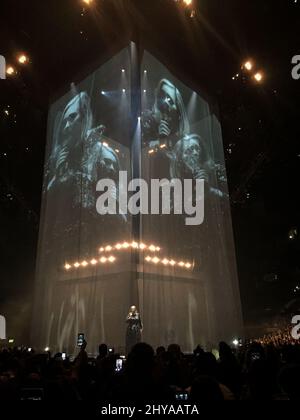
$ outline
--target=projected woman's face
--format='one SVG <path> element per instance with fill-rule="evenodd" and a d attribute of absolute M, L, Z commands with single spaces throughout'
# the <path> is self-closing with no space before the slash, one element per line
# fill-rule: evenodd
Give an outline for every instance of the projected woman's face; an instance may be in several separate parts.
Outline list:
<path fill-rule="evenodd" d="M 112 152 L 107 148 L 103 146 L 103 150 L 100 162 L 101 170 L 101 176 L 106 176 L 112 178 L 117 174 L 118 168 L 118 163 L 116 158 Z"/>
<path fill-rule="evenodd" d="M 81 133 L 82 117 L 80 111 L 80 105 L 79 101 L 73 104 L 67 108 L 64 115 L 62 123 L 62 131 L 63 141 L 66 142 L 73 141 L 77 142 L 77 140 L 81 138 Z"/>
<path fill-rule="evenodd" d="M 195 165 L 200 163 L 202 155 L 202 151 L 201 147 L 196 139 L 191 139 L 186 141 L 185 141 L 183 145 L 182 156 L 182 161 L 189 167 L 195 167 Z"/>

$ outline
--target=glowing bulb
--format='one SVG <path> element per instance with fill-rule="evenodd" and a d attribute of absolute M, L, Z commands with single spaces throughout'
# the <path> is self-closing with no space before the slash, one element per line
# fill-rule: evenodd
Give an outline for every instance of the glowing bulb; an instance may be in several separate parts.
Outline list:
<path fill-rule="evenodd" d="M 89 264 L 88 263 L 87 261 L 83 261 L 81 264 L 81 266 L 85 267 Z"/>
<path fill-rule="evenodd" d="M 170 263 L 171 266 L 173 266 L 177 263 L 173 260 L 171 260 Z"/>
<path fill-rule="evenodd" d="M 28 57 L 25 55 L 23 54 L 19 56 L 18 59 L 19 63 L 24 64 L 27 62 L 28 62 Z"/>
<path fill-rule="evenodd" d="M 44 348 L 45 352 L 49 352 L 50 348 L 49 347 L 45 347 L 45 350 Z"/>
<path fill-rule="evenodd" d="M 122 92 L 125 93 L 126 93 L 126 89 L 122 89 Z"/>
<path fill-rule="evenodd" d="M 122 246 L 123 246 L 123 248 L 127 249 L 130 245 L 126 242 L 124 242 Z"/>
<path fill-rule="evenodd" d="M 186 5 L 189 6 L 192 4 L 192 0 L 183 0 Z"/>
<path fill-rule="evenodd" d="M 161 149 L 166 148 L 166 144 L 163 144 L 161 145 L 160 146 Z"/>
<path fill-rule="evenodd" d="M 133 248 L 138 248 L 138 243 L 134 242 L 133 241 L 131 245 L 132 247 Z"/>
<path fill-rule="evenodd" d="M 156 247 L 155 250 L 159 252 L 160 251 L 160 247 Z"/>
<path fill-rule="evenodd" d="M 101 263 L 105 263 L 107 260 L 107 258 L 105 257 L 101 257 L 100 260 Z"/>
<path fill-rule="evenodd" d="M 102 246 L 99 250 L 100 252 L 104 252 L 104 248 Z"/>
<path fill-rule="evenodd" d="M 147 93 L 147 90 L 145 89 L 142 91 L 145 93 Z"/>
<path fill-rule="evenodd" d="M 192 265 L 190 263 L 186 263 L 185 266 L 187 268 L 191 268 Z"/>
<path fill-rule="evenodd" d="M 168 265 L 169 263 L 169 259 L 168 261 L 165 257 L 164 261 L 163 259 L 162 262 L 164 265 Z"/>
<path fill-rule="evenodd" d="M 253 65 L 251 61 L 247 61 L 244 65 L 244 68 L 249 71 L 251 71 L 253 67 Z"/>
<path fill-rule="evenodd" d="M 111 251 L 112 249 L 113 248 L 109 245 L 105 247 L 105 251 Z"/>
<path fill-rule="evenodd" d="M 120 152 L 119 149 L 115 149 L 115 152 L 118 153 Z"/>
<path fill-rule="evenodd" d="M 139 248 L 143 250 L 143 249 L 147 248 L 145 244 L 141 243 L 140 242 Z"/>
<path fill-rule="evenodd" d="M 150 251 L 155 252 L 156 251 L 156 247 L 154 245 L 150 245 L 149 248 Z"/>
<path fill-rule="evenodd" d="M 88 5 L 89 5 L 94 1 L 92 0 L 82 0 L 83 2 L 84 3 Z"/>
<path fill-rule="evenodd" d="M 155 257 L 152 259 L 153 263 L 157 264 L 160 260 L 159 258 Z"/>
<path fill-rule="evenodd" d="M 149 256 L 148 256 L 144 259 L 149 262 L 153 259 Z"/>
<path fill-rule="evenodd" d="M 123 247 L 122 246 L 119 242 L 118 245 L 117 243 L 115 247 L 118 251 L 119 250 Z"/>
<path fill-rule="evenodd" d="M 110 256 L 108 259 L 108 261 L 112 263 L 113 262 L 117 259 L 113 256 Z"/>
<path fill-rule="evenodd" d="M 15 69 L 11 66 L 9 66 L 6 71 L 6 72 L 8 75 L 12 75 L 15 74 Z"/>
<path fill-rule="evenodd" d="M 234 344 L 232 345 L 238 346 L 239 342 L 237 339 L 234 339 L 232 343 Z"/>
<path fill-rule="evenodd" d="M 79 264 L 81 263 L 77 262 L 75 264 L 74 262 L 74 267 L 77 268 L 81 265 Z"/>
<path fill-rule="evenodd" d="M 102 144 L 104 145 L 102 146 L 109 147 L 108 143 L 104 142 Z"/>
<path fill-rule="evenodd" d="M 96 265 L 97 264 L 97 260 L 96 259 L 92 259 L 91 262 L 92 265 Z"/>
<path fill-rule="evenodd" d="M 263 80 L 263 76 L 262 73 L 259 72 L 254 75 L 255 80 L 259 83 Z"/>
<path fill-rule="evenodd" d="M 179 266 L 182 267 L 186 264 L 185 263 L 181 261 L 181 262 L 178 263 Z"/>
<path fill-rule="evenodd" d="M 65 263 L 65 269 L 68 270 L 71 268 L 71 265 L 67 263 L 66 265 Z"/>
<path fill-rule="evenodd" d="M 125 73 L 125 69 L 122 69 L 122 73 Z"/>
<path fill-rule="evenodd" d="M 149 154 L 153 154 L 154 152 L 153 148 L 152 150 L 151 148 L 148 153 Z"/>

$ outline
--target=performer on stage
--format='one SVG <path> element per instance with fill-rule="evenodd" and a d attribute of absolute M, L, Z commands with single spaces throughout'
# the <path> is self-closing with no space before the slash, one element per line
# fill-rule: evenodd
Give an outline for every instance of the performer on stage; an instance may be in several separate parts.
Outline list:
<path fill-rule="evenodd" d="M 126 334 L 126 354 L 128 354 L 131 350 L 133 346 L 137 343 L 141 341 L 141 336 L 142 328 L 143 328 L 141 319 L 136 307 L 137 306 L 131 306 L 128 314 L 126 320 L 127 325 Z"/>

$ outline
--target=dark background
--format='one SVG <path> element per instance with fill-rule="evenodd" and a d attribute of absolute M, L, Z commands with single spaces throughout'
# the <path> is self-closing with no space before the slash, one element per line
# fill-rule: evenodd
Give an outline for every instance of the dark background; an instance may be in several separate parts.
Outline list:
<path fill-rule="evenodd" d="M 299 227 L 299 190 L 300 138 L 299 113 L 300 81 L 294 81 L 291 76 L 291 58 L 300 53 L 300 3 L 293 0 L 194 0 L 195 17 L 190 19 L 190 10 L 171 0 L 94 0 L 94 7 L 83 7 L 81 0 L 2 0 L 0 6 L 0 53 L 6 57 L 8 63 L 16 67 L 19 74 L 0 82 L 0 289 L 0 313 L 7 317 L 9 335 L 25 343 L 29 333 L 34 282 L 46 134 L 47 114 L 50 103 L 64 92 L 70 80 L 78 81 L 94 67 L 94 62 L 104 61 L 133 40 L 156 56 L 181 80 L 198 92 L 206 91 L 218 101 L 223 134 L 233 219 L 239 277 L 244 317 L 249 334 L 256 325 L 271 326 L 281 317 L 297 311 L 299 294 L 293 291 L 300 282 L 299 252 L 300 246 L 298 235 L 289 238 L 290 229 Z M 258 84 L 241 72 L 241 63 L 251 57 L 265 76 L 263 83 Z M 15 61 L 20 52 L 25 52 L 30 58 L 30 63 L 23 67 Z M 231 79 L 238 72 L 240 76 L 235 80 Z M 286 305 L 292 301 L 292 305 L 287 310 Z"/>

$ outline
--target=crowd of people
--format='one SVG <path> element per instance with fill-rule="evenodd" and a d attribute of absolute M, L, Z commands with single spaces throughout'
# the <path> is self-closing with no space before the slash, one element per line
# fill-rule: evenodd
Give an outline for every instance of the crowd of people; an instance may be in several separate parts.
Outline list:
<path fill-rule="evenodd" d="M 160 347 L 155 350 L 147 343 L 139 343 L 134 346 L 125 361 L 120 355 L 108 351 L 107 345 L 100 344 L 98 358 L 89 358 L 84 344 L 75 359 L 71 360 L 60 353 L 52 355 L 48 352 L 39 354 L 27 348 L 2 349 L 0 353 L 0 400 L 45 400 L 72 401 L 79 400 L 94 401 L 98 403 L 110 401 L 153 402 L 186 402 L 200 403 L 206 401 L 239 400 L 300 400 L 300 345 L 284 344 L 276 347 L 269 341 L 264 347 L 259 341 L 233 349 L 222 341 L 217 352 L 206 352 L 199 345 L 192 354 L 184 355 L 177 344 L 170 345 L 167 349 Z"/>
<path fill-rule="evenodd" d="M 291 326 L 289 325 L 284 328 L 278 330 L 278 331 L 268 334 L 265 335 L 258 340 L 261 344 L 265 346 L 268 345 L 274 345 L 272 346 L 279 347 L 289 345 L 297 345 L 300 341 L 294 338 L 293 337 L 291 333 Z"/>

